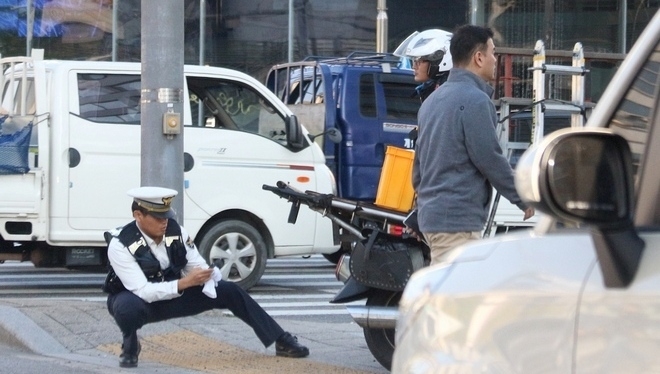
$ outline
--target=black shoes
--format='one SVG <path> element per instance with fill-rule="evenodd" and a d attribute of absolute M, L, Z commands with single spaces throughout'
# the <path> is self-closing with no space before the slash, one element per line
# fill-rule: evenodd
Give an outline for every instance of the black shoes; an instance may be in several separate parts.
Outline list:
<path fill-rule="evenodd" d="M 280 356 L 294 358 L 300 358 L 308 356 L 309 352 L 308 348 L 298 343 L 297 338 L 286 332 L 276 340 L 276 356 Z"/>
<path fill-rule="evenodd" d="M 277 339 L 276 344 L 276 355 L 279 356 L 294 358 L 300 358 L 308 356 L 309 352 L 308 348 L 298 343 L 297 338 L 286 332 Z M 119 366 L 123 368 L 133 368 L 138 366 L 138 359 L 141 349 L 141 345 L 138 340 L 136 354 L 131 354 L 124 352 L 121 353 L 119 362 Z"/>
<path fill-rule="evenodd" d="M 141 349 L 141 345 L 139 341 L 138 340 L 137 350 L 135 354 L 129 354 L 122 352 L 120 356 L 119 365 L 120 367 L 125 368 L 133 368 L 138 366 L 138 357 L 140 353 Z"/>

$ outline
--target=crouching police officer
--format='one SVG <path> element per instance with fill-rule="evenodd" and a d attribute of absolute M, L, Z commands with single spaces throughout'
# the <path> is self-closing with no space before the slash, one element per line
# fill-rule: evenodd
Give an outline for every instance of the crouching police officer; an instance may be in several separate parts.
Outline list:
<path fill-rule="evenodd" d="M 211 309 L 228 309 L 253 329 L 266 348 L 276 342 L 276 355 L 295 358 L 308 356 L 310 350 L 297 342 L 297 338 L 286 332 L 243 290 L 234 283 L 223 281 L 217 268 L 210 269 L 186 231 L 173 218 L 175 213 L 169 208 L 178 191 L 159 187 L 141 187 L 130 190 L 128 194 L 134 198 L 131 209 L 135 220 L 123 227 L 117 236 L 105 236 L 109 240 L 108 253 L 111 269 L 106 280 L 105 291 L 109 293 L 107 307 L 123 334 L 122 352 L 120 356 L 119 367 L 137 367 L 140 348 L 137 332 L 143 325 L 173 318 L 195 315 Z"/>

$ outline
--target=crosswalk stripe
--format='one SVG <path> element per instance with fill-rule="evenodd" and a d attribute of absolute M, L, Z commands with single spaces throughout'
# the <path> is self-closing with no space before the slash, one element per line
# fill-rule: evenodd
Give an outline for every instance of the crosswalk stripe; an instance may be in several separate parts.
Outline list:
<path fill-rule="evenodd" d="M 274 259 L 267 259 L 267 266 L 272 266 L 293 265 L 302 266 L 311 265 L 316 266 L 321 265 L 333 268 L 336 265 L 322 258 L 320 259 L 283 259 L 278 258 Z"/>
<path fill-rule="evenodd" d="M 330 304 L 328 298 L 328 301 L 322 302 L 305 302 L 301 301 L 289 302 L 258 302 L 264 308 L 268 308 L 301 307 L 335 307 L 337 304 Z"/>
<path fill-rule="evenodd" d="M 267 310 L 268 314 L 272 316 L 294 316 L 315 315 L 317 316 L 322 315 L 349 315 L 348 311 L 344 308 L 345 309 L 325 310 L 313 310 L 315 309 L 307 310 L 297 310 L 277 311 Z"/>
<path fill-rule="evenodd" d="M 261 280 L 278 279 L 337 279 L 333 274 L 284 274 L 280 275 L 280 274 L 275 275 L 266 273 L 261 278 Z"/>
<path fill-rule="evenodd" d="M 37 276 L 41 277 L 45 277 L 61 279 L 101 279 L 101 280 L 105 278 L 106 274 L 83 274 L 69 273 L 63 272 L 62 273 L 58 273 L 40 274 Z M 29 280 L 35 278 L 35 274 L 12 274 L 11 277 L 13 279 L 24 279 Z"/>
<path fill-rule="evenodd" d="M 256 301 L 262 300 L 285 299 L 326 299 L 329 297 L 334 295 L 326 294 L 312 294 L 300 295 L 296 294 L 290 295 L 265 295 L 257 294 L 252 296 Z"/>
<path fill-rule="evenodd" d="M 344 308 L 343 309 L 325 310 L 288 310 L 284 311 L 278 310 L 266 310 L 268 314 L 274 317 L 277 316 L 298 316 L 313 315 L 317 316 L 322 315 L 349 315 L 348 311 Z M 223 311 L 222 315 L 229 316 L 234 316 L 230 311 Z"/>
<path fill-rule="evenodd" d="M 337 281 L 331 282 L 306 282 L 294 281 L 287 283 L 276 283 L 268 284 L 268 287 L 278 286 L 279 287 L 318 287 L 337 286 L 341 286 L 341 282 Z M 255 285 L 254 289 L 260 290 L 267 285 L 260 284 L 256 286 Z"/>

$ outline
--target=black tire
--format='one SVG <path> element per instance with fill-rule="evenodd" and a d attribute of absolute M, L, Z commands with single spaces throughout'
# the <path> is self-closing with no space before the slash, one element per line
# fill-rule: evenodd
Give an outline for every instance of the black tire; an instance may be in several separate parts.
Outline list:
<path fill-rule="evenodd" d="M 261 278 L 265 270 L 267 255 L 267 249 L 262 237 L 258 230 L 246 222 L 238 220 L 225 220 L 216 224 L 205 233 L 200 243 L 199 248 L 201 254 L 209 264 L 215 264 L 221 271 L 225 280 L 237 283 L 242 289 L 247 290 L 255 285 Z"/>
<path fill-rule="evenodd" d="M 388 370 L 391 370 L 392 361 L 395 345 L 395 329 L 371 328 L 364 328 L 363 330 L 366 343 L 370 351 L 379 363 Z M 366 306 L 398 306 L 402 293 L 382 290 L 376 290 L 367 298 Z"/>
<path fill-rule="evenodd" d="M 5 239 L 0 236 L 0 250 L 2 250 L 4 252 L 9 252 L 12 248 L 13 250 L 13 243 L 6 241 L 5 240 Z"/>

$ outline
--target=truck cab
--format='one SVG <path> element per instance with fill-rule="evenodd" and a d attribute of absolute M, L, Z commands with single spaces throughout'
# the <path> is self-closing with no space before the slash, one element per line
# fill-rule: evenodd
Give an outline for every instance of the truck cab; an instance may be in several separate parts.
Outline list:
<path fill-rule="evenodd" d="M 411 148 L 409 134 L 416 126 L 420 101 L 415 92 L 416 85 L 412 70 L 399 68 L 399 58 L 389 54 L 355 52 L 344 58 L 311 57 L 301 61 L 276 65 L 268 72 L 265 85 L 279 97 L 298 117 L 324 151 L 327 164 L 337 178 L 337 196 L 347 199 L 372 202 L 376 199 L 378 184 L 387 146 L 391 145 L 403 148 Z M 323 136 L 317 136 L 333 128 L 339 129 L 343 140 L 338 143 L 325 141 Z"/>

